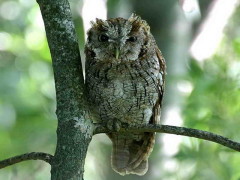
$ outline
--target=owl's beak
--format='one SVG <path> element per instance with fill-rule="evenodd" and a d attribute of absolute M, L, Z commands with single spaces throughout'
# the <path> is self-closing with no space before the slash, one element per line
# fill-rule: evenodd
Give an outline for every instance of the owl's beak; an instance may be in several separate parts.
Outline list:
<path fill-rule="evenodd" d="M 116 59 L 118 59 L 120 54 L 120 50 L 121 49 L 117 48 L 115 50 L 115 55 Z"/>

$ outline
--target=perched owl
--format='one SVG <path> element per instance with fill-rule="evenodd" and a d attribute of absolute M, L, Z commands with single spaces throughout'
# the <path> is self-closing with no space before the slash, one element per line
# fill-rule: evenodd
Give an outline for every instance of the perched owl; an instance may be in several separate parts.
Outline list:
<path fill-rule="evenodd" d="M 165 61 L 155 42 L 154 38 L 150 32 L 150 28 L 146 21 L 142 20 L 140 17 L 133 14 L 129 19 L 116 18 L 105 20 L 96 19 L 96 22 L 92 22 L 92 26 L 88 32 L 88 39 L 85 47 L 86 61 L 86 83 L 88 98 L 92 112 L 95 121 L 110 124 L 122 123 L 134 125 L 151 124 L 158 124 L 160 120 L 160 112 L 164 89 L 165 75 Z M 148 158 L 153 148 L 155 140 L 155 133 L 130 133 L 115 132 L 107 134 L 112 141 L 113 147 L 111 161 L 113 169 L 121 175 L 131 174 L 144 175 L 148 169 Z"/>

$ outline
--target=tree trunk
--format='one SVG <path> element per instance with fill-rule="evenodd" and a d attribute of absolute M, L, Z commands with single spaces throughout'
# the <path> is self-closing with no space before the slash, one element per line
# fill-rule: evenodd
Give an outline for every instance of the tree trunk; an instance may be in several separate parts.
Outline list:
<path fill-rule="evenodd" d="M 55 154 L 52 162 L 51 179 L 54 180 L 83 180 L 84 164 L 88 146 L 91 140 L 93 132 L 92 124 L 88 117 L 88 112 L 85 103 L 84 82 L 80 55 L 74 25 L 72 19 L 69 3 L 67 0 L 37 0 L 40 7 L 45 26 L 47 38 L 52 58 L 56 92 L 57 98 L 57 110 L 56 112 L 58 120 L 57 137 L 57 145 Z"/>

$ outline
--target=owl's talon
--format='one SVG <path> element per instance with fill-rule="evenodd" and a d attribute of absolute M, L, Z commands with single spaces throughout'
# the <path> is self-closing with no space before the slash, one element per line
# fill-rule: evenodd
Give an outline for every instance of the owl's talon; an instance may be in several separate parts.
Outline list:
<path fill-rule="evenodd" d="M 121 127 L 121 122 L 116 120 L 112 121 L 108 121 L 107 123 L 107 127 L 110 131 L 115 132 L 116 132 L 120 131 Z"/>

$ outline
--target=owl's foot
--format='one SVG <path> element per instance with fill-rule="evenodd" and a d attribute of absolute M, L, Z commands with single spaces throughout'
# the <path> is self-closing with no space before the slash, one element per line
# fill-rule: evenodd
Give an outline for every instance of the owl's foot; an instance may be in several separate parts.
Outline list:
<path fill-rule="evenodd" d="M 114 121 L 108 121 L 107 124 L 107 128 L 112 132 L 118 132 L 121 128 L 121 122 L 117 120 L 112 120 Z"/>

